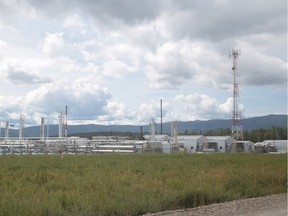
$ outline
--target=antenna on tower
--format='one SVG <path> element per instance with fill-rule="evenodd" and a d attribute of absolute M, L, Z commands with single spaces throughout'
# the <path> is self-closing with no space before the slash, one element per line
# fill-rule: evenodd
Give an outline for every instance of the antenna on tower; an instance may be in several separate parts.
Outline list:
<path fill-rule="evenodd" d="M 231 135 L 237 140 L 243 140 L 243 130 L 241 120 L 241 112 L 239 109 L 239 101 L 238 103 L 239 97 L 239 86 L 237 80 L 236 81 L 237 77 L 238 64 L 237 60 L 241 54 L 241 50 L 239 49 L 232 49 L 232 51 L 230 51 L 229 56 L 233 58 L 233 65 L 232 69 L 233 73 L 233 103 L 232 122 L 232 131 L 231 129 L 232 134 Z"/>

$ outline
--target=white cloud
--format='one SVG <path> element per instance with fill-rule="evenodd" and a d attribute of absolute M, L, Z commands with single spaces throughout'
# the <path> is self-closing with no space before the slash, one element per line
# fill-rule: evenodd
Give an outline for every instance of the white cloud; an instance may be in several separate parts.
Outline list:
<path fill-rule="evenodd" d="M 24 17 L 27 19 L 33 19 L 37 17 L 38 15 L 37 10 L 36 10 L 26 1 L 17 1 L 4 0 L 0 1 L 0 30 L 2 26 L 10 30 L 14 28 L 12 27 L 11 27 L 14 23 L 15 22 L 21 21 L 22 17 Z"/>
<path fill-rule="evenodd" d="M 161 1 L 148 0 L 139 2 L 132 0 L 124 0 L 120 2 L 112 0 L 98 0 L 96 4 L 94 1 L 87 0 L 83 0 L 85 1 L 77 2 L 80 7 L 90 14 L 97 20 L 101 22 L 119 23 L 120 22 L 131 24 L 137 23 L 143 20 L 148 20 L 156 17 L 159 12 L 158 8 L 161 6 Z"/>
<path fill-rule="evenodd" d="M 287 50 L 286 1 L 282 0 L 274 2 L 266 0 L 236 0 L 232 2 L 225 0 L 183 0 L 178 2 L 169 0 L 153 0 L 143 1 L 125 0 L 117 2 L 110 0 L 102 0 L 92 1 L 88 0 L 67 2 L 62 0 L 52 0 L 42 1 L 34 0 L 14 1 L 2 0 L 0 4 L 0 56 L 0 73 L 3 78 L 0 83 L 7 95 L 15 94 L 22 97 L 3 98 L 6 104 L 0 103 L 0 110 L 3 115 L 13 118 L 23 111 L 31 123 L 42 115 L 56 115 L 67 103 L 71 110 L 71 118 L 84 122 L 101 121 L 108 123 L 137 123 L 148 122 L 151 117 L 159 118 L 159 97 L 167 98 L 165 105 L 165 121 L 176 120 L 187 120 L 231 117 L 231 98 L 227 98 L 227 90 L 232 91 L 232 61 L 227 54 L 232 47 L 241 48 L 242 54 L 239 59 L 239 72 L 238 76 L 241 98 L 249 96 L 245 88 L 271 89 L 271 104 L 281 104 L 278 98 L 287 98 Z M 248 113 L 257 113 L 258 107 L 250 101 L 247 107 L 255 110 Z M 278 111 L 273 110 L 276 105 L 270 108 L 271 113 Z M 277 97 L 282 89 L 283 95 Z"/>
<path fill-rule="evenodd" d="M 53 83 L 44 85 L 37 89 L 28 93 L 25 98 L 24 103 L 25 110 L 33 109 L 29 112 L 36 112 L 49 114 L 54 112 L 58 110 L 61 111 L 65 105 L 68 105 L 70 108 L 71 117 L 84 120 L 94 118 L 103 113 L 103 107 L 107 104 L 106 100 L 110 98 L 110 94 L 108 90 L 97 85 L 93 83 L 82 83 L 76 82 L 74 83 L 57 82 Z"/>
<path fill-rule="evenodd" d="M 137 66 L 139 63 L 139 58 L 141 58 L 141 54 L 143 55 L 144 54 L 139 52 L 144 51 L 139 49 L 138 47 L 133 47 L 132 45 L 123 43 L 111 44 L 109 44 L 109 42 L 106 45 L 105 43 L 105 47 L 102 51 L 104 60 L 108 61 L 111 60 L 117 60 L 122 61 L 129 65 L 133 66 Z M 122 35 L 120 40 L 123 39 L 125 39 L 126 35 Z"/>
<path fill-rule="evenodd" d="M 166 43 L 157 50 L 156 54 L 150 54 L 146 55 L 147 69 L 147 75 L 150 83 L 150 87 L 158 89 L 165 88 L 176 88 L 180 85 L 186 82 L 193 77 L 196 72 L 193 69 L 193 62 L 188 59 L 187 55 L 190 50 L 184 44 L 184 46 L 174 43 Z"/>
<path fill-rule="evenodd" d="M 226 100 L 226 102 L 222 104 L 219 104 L 218 109 L 221 110 L 219 111 L 224 113 L 227 114 L 231 114 L 232 116 L 233 104 L 233 99 L 234 98 L 230 97 Z M 243 111 L 244 110 L 244 106 L 242 105 L 241 105 L 242 107 L 241 110 L 239 105 L 239 111 Z"/>
<path fill-rule="evenodd" d="M 282 0 L 276 2 L 256 0 L 252 2 L 240 0 L 234 0 L 219 4 L 219 1 L 184 1 L 180 4 L 173 1 L 169 9 L 162 14 L 161 18 L 175 39 L 179 39 L 187 37 L 195 39 L 207 40 L 217 42 L 229 38 L 233 38 L 253 33 L 260 34 L 264 32 L 283 32 L 286 21 L 285 10 L 286 6 L 286 2 Z M 249 22 L 246 20 L 252 20 Z"/>
<path fill-rule="evenodd" d="M 109 122 L 109 124 L 130 124 L 134 122 L 135 124 L 135 109 L 134 111 L 132 110 L 126 105 L 122 102 L 120 102 L 116 100 L 110 100 L 105 107 L 106 115 L 102 116 L 101 119 L 104 123 L 105 125 L 105 122 Z"/>
<path fill-rule="evenodd" d="M 14 60 L 10 60 L 5 58 L 3 58 L 0 63 L 0 73 L 2 76 L 2 80 L 7 80 L 12 83 L 15 84 L 25 84 L 29 85 L 34 84 L 38 84 L 50 82 L 51 80 L 43 75 L 33 71 L 34 70 L 25 65 L 21 64 L 21 62 L 18 62 Z"/>
<path fill-rule="evenodd" d="M 0 48 L 1 50 L 6 48 L 7 47 L 7 43 L 4 41 L 0 40 Z"/>
<path fill-rule="evenodd" d="M 8 97 L 0 96 L 0 114 L 1 118 L 0 119 L 2 122 L 5 121 L 9 120 L 14 116 L 18 113 L 20 116 L 20 112 L 19 107 L 21 107 L 22 103 L 23 97 Z M 19 115 L 17 118 L 18 119 Z"/>
<path fill-rule="evenodd" d="M 273 57 L 261 54 L 262 53 L 250 53 L 248 51 L 246 56 L 242 55 L 241 61 L 243 65 L 240 71 L 239 68 L 239 81 L 243 84 L 257 86 L 280 86 L 278 85 L 287 86 L 287 63 L 282 60 L 278 58 Z"/>
<path fill-rule="evenodd" d="M 182 41 L 165 43 L 159 48 L 155 54 L 146 54 L 146 69 L 150 87 L 158 89 L 177 89 L 183 85 L 192 83 L 199 86 L 213 86 L 218 88 L 222 86 L 223 88 L 229 81 L 229 76 L 225 75 L 225 61 L 221 55 L 217 53 L 209 43 L 204 43 L 199 41 L 193 42 L 185 40 L 180 40 Z"/>
<path fill-rule="evenodd" d="M 65 45 L 63 38 L 63 32 L 59 33 L 48 33 L 45 38 L 43 42 L 43 52 L 47 55 L 52 58 L 59 55 L 63 49 Z"/>
<path fill-rule="evenodd" d="M 80 29 L 84 27 L 85 25 L 81 17 L 81 16 L 78 15 L 78 14 L 74 14 L 69 16 L 64 20 L 63 25 L 64 27 L 79 28 L 80 28 Z"/>
<path fill-rule="evenodd" d="M 181 107 L 181 111 L 177 114 L 173 114 L 175 119 L 184 120 L 195 120 L 200 119 L 204 120 L 208 119 L 227 118 L 231 118 L 231 115 L 233 107 L 233 99 L 228 97 L 227 101 L 221 104 L 217 99 L 209 97 L 208 95 L 195 93 L 197 94 L 185 95 L 179 95 L 175 96 L 174 100 L 174 104 L 177 104 L 177 106 Z M 244 107 L 241 108 L 244 109 Z"/>
<path fill-rule="evenodd" d="M 219 119 L 224 118 L 224 119 L 231 118 L 232 109 L 233 105 L 233 98 L 228 98 L 224 103 L 220 103 L 216 98 L 212 98 L 207 95 L 195 93 L 190 95 L 176 95 L 173 99 L 163 101 L 163 121 L 166 122 L 175 120 L 186 121 L 199 120 L 199 119 L 203 120 L 219 118 Z M 150 119 L 154 118 L 156 122 L 160 122 L 160 107 L 159 100 L 150 100 L 149 102 L 145 102 L 141 104 L 137 107 L 133 107 L 133 108 L 122 102 L 110 100 L 105 108 L 107 115 L 101 119 L 105 122 L 109 122 L 113 124 L 135 124 L 139 125 L 148 124 Z M 244 110 L 244 106 L 240 104 L 239 110 L 242 111 Z"/>
<path fill-rule="evenodd" d="M 63 82 L 56 82 L 43 85 L 40 87 L 31 91 L 22 97 L 1 97 L 0 109 L 2 116 L 8 118 L 14 118 L 16 113 L 24 113 L 27 123 L 32 124 L 39 121 L 39 116 L 57 116 L 57 113 L 64 110 L 66 105 L 68 105 L 71 120 L 75 119 L 84 121 L 91 119 L 97 119 L 97 116 L 105 114 L 104 108 L 111 97 L 109 90 L 107 88 L 99 86 L 91 81 L 90 83 L 78 81 L 73 82 L 75 83 Z M 57 119 L 53 120 L 57 122 Z M 16 115 L 17 118 L 20 117 Z"/>
<path fill-rule="evenodd" d="M 128 105 L 120 101 L 112 99 L 108 102 L 106 108 L 105 106 L 105 110 L 108 111 L 106 115 L 101 117 L 102 122 L 100 123 L 109 124 L 122 124 L 143 125 L 148 124 L 151 118 L 155 118 L 158 122 L 159 116 L 159 101 L 153 100 L 148 101 L 150 102 L 145 102 L 136 107 Z M 169 102 L 165 102 L 165 108 L 167 106 L 166 104 Z M 164 115 L 167 112 L 163 111 Z M 163 102 L 163 106 L 164 108 L 164 104 Z"/>
<path fill-rule="evenodd" d="M 121 32 L 117 31 L 119 37 L 126 39 L 125 42 L 131 44 L 132 48 L 132 50 L 139 49 L 143 50 L 147 50 L 151 52 L 155 52 L 157 48 L 161 46 L 170 39 L 170 32 L 167 31 L 165 24 L 161 20 L 155 19 L 157 20 L 151 20 L 140 23 L 138 25 L 130 26 L 123 26 Z M 127 35 L 129 38 L 129 40 L 127 40 Z"/>
<path fill-rule="evenodd" d="M 106 61 L 108 62 L 104 62 L 104 63 L 102 66 L 103 71 L 102 72 L 104 75 L 119 79 L 128 74 L 136 71 L 138 69 L 134 67 L 131 67 L 127 65 L 121 61 Z"/>

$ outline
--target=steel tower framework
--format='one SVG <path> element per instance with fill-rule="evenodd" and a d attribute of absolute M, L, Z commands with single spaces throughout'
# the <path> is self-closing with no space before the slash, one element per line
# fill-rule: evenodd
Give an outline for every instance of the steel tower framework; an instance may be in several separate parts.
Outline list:
<path fill-rule="evenodd" d="M 232 49 L 232 52 L 230 52 L 230 57 L 234 58 L 233 59 L 233 65 L 232 69 L 233 73 L 233 103 L 232 122 L 232 128 L 231 133 L 232 131 L 232 137 L 233 137 L 237 140 L 243 140 L 243 129 L 241 121 L 241 112 L 239 109 L 239 86 L 236 79 L 237 77 L 238 64 L 237 60 L 239 57 L 241 53 L 241 50 L 239 49 Z"/>

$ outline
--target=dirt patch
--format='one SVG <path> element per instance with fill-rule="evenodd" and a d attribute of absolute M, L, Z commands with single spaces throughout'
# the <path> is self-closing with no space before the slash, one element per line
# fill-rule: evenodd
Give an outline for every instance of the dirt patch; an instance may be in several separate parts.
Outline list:
<path fill-rule="evenodd" d="M 273 215 L 282 216 L 287 216 L 287 193 L 257 198 L 253 198 L 221 203 L 198 207 L 197 208 L 185 209 L 172 211 L 168 211 L 156 213 L 150 213 L 144 215 L 146 216 L 191 216 L 189 215 L 198 216 L 204 216 L 202 215 L 209 216 L 248 216 L 275 216 Z"/>

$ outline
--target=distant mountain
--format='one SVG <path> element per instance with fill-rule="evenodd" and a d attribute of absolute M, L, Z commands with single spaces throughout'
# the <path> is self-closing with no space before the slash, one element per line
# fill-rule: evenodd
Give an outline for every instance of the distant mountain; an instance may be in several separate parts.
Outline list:
<path fill-rule="evenodd" d="M 107 132 L 108 134 L 111 132 L 128 132 L 135 133 L 140 132 L 140 126 L 130 125 L 108 125 L 110 126 L 103 125 L 90 124 L 86 125 L 68 125 L 68 134 L 84 133 L 97 132 Z M 287 115 L 269 115 L 265 116 L 248 118 L 242 120 L 243 129 L 248 131 L 261 128 L 267 129 L 273 127 L 287 127 Z M 185 121 L 177 121 L 177 128 L 180 133 L 186 130 L 204 132 L 209 130 L 220 129 L 224 129 L 231 128 L 231 120 L 216 120 L 199 121 L 201 120 L 183 122 Z M 24 129 L 23 135 L 27 137 L 39 137 L 40 131 L 40 126 L 32 126 Z M 49 125 L 49 129 L 45 125 L 45 136 L 47 136 L 47 131 L 49 131 L 49 136 L 58 136 L 58 125 Z M 167 122 L 162 124 L 162 129 L 163 133 L 171 133 L 171 122 Z M 9 137 L 18 137 L 18 130 L 14 129 L 9 129 Z M 149 125 L 143 125 L 143 132 L 149 132 Z M 156 129 L 159 133 L 160 129 L 160 124 L 157 124 Z M 4 127 L 1 130 L 1 136 L 4 137 Z"/>

